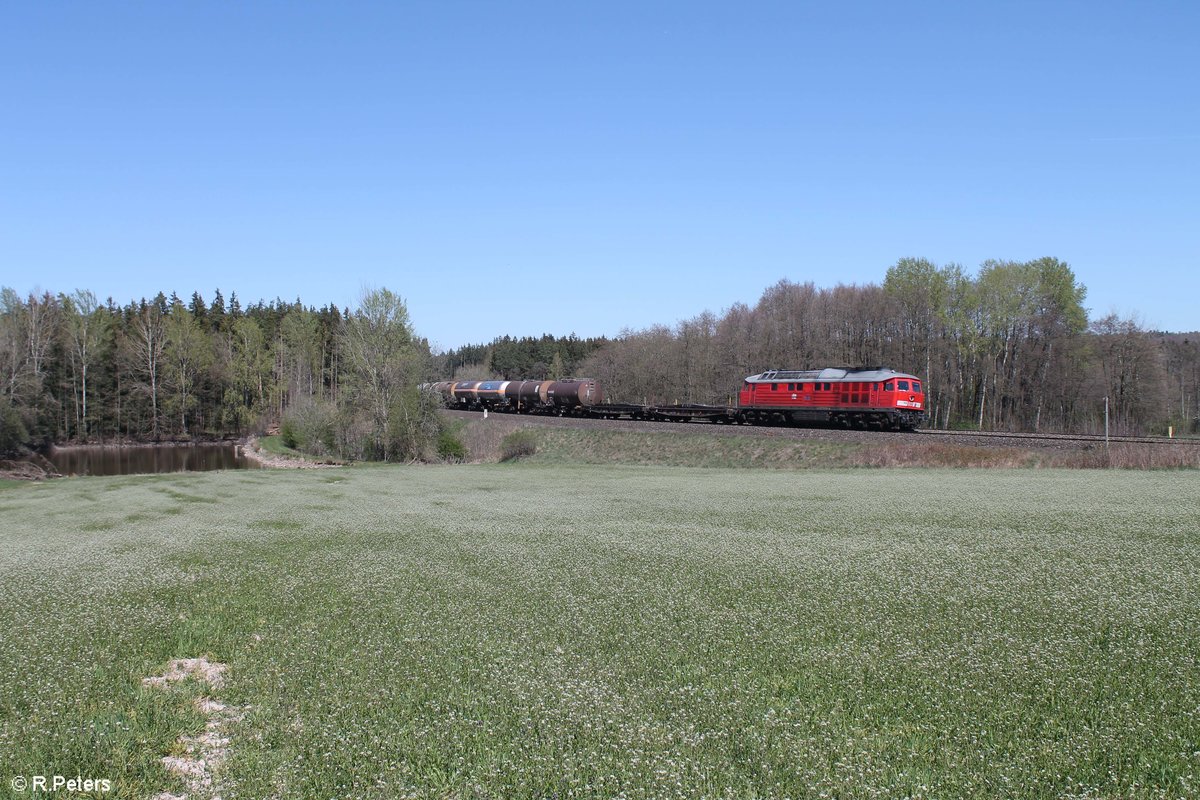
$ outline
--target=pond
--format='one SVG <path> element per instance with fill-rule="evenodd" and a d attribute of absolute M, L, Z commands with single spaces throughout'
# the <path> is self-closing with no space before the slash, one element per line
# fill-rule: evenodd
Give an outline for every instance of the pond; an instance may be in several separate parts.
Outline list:
<path fill-rule="evenodd" d="M 62 475 L 119 475 L 259 468 L 258 462 L 246 457 L 244 449 L 239 443 L 191 444 L 112 446 L 85 446 L 55 447 L 46 457 Z"/>

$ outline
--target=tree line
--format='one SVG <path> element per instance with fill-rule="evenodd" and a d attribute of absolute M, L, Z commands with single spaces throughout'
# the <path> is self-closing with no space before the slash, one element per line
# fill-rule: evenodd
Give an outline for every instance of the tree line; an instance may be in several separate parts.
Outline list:
<path fill-rule="evenodd" d="M 539 337 L 515 337 L 508 335 L 498 337 L 488 344 L 466 345 L 434 356 L 435 370 L 440 380 L 556 380 L 573 376 L 587 357 L 610 342 L 606 337 L 581 339 L 573 334 L 563 337 L 545 334 Z"/>
<path fill-rule="evenodd" d="M 277 300 L 243 307 L 237 298 L 159 295 L 120 306 L 89 291 L 21 296 L 9 288 L 0 289 L 0 452 L 53 442 L 227 437 L 280 425 L 291 442 L 312 452 L 388 460 L 430 457 L 446 439 L 430 401 L 414 388 L 426 379 L 539 379 L 585 376 L 600 379 L 612 401 L 648 403 L 732 403 L 743 377 L 768 369 L 883 365 L 925 376 L 932 425 L 1045 432 L 1101 430 L 1106 400 L 1114 433 L 1192 431 L 1200 417 L 1200 334 L 1146 332 L 1136 320 L 1110 315 L 1090 320 L 1083 304 L 1087 293 L 1067 264 L 1051 257 L 1027 262 L 987 261 L 972 275 L 960 266 L 907 257 L 888 269 L 882 284 L 823 287 L 783 280 L 768 288 L 753 307 L 738 303 L 719 314 L 707 311 L 671 326 L 660 325 L 607 338 L 505 336 L 437 354 L 413 330 L 403 300 L 386 289 L 365 293 L 355 311 Z"/>
<path fill-rule="evenodd" d="M 319 309 L 280 300 L 243 307 L 234 293 L 227 302 L 218 290 L 209 304 L 196 292 L 187 304 L 174 294 L 117 305 L 111 298 L 102 304 L 92 291 L 22 296 L 7 287 L 0 291 L 0 452 L 55 442 L 184 439 L 236 436 L 282 423 L 307 450 L 358 458 L 401 460 L 425 457 L 434 448 L 440 430 L 433 406 L 415 387 L 430 376 L 431 358 L 429 343 L 415 335 L 402 299 L 385 288 L 364 293 L 355 311 L 327 305 Z"/>
<path fill-rule="evenodd" d="M 831 366 L 887 366 L 925 376 L 932 424 L 938 427 L 1034 431 L 1086 431 L 1103 429 L 1106 397 L 1113 433 L 1194 431 L 1200 414 L 1200 335 L 1148 333 L 1135 320 L 1108 315 L 1090 321 L 1083 305 L 1087 292 L 1066 263 L 1050 257 L 1027 262 L 987 261 L 972 275 L 956 264 L 938 266 L 926 259 L 904 258 L 888 269 L 882 284 L 823 287 L 783 280 L 768 288 L 753 307 L 738 303 L 718 315 L 708 311 L 677 323 L 624 332 L 586 358 L 575 370 L 604 382 L 609 399 L 641 403 L 732 403 L 743 377 L 773 368 L 807 368 Z"/>

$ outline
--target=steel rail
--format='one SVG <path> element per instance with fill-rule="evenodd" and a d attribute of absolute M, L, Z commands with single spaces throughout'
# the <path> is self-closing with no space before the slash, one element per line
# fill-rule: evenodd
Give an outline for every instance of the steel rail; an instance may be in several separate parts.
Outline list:
<path fill-rule="evenodd" d="M 1088 442 L 1103 443 L 1107 440 L 1103 434 L 1024 433 L 1020 432 L 954 430 L 944 430 L 923 428 L 916 430 L 918 434 L 1004 439 Z M 1108 443 L 1123 444 L 1133 443 L 1140 444 L 1169 444 L 1200 445 L 1200 438 L 1171 438 L 1163 436 L 1111 436 L 1107 438 Z"/>

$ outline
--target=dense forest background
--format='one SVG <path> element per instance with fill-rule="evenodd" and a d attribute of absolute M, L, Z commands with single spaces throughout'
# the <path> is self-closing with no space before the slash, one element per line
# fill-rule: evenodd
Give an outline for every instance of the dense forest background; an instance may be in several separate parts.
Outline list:
<path fill-rule="evenodd" d="M 186 304 L 174 294 L 117 306 L 111 299 L 101 305 L 92 291 L 22 297 L 4 287 L 0 299 L 0 453 L 55 442 L 111 440 L 155 441 L 236 436 L 280 426 L 307 451 L 362 459 L 407 460 L 432 456 L 440 430 L 435 403 L 416 389 L 428 376 L 431 360 L 428 342 L 415 336 L 403 300 L 385 288 L 364 293 L 356 311 L 275 301 L 243 307 L 234 293 L 227 304 L 219 290 L 209 304 L 197 292 Z"/>
<path fill-rule="evenodd" d="M 433 455 L 440 433 L 436 415 L 415 384 L 438 379 L 595 377 L 614 401 L 730 403 L 743 377 L 771 368 L 884 365 L 925 376 L 934 426 L 1044 431 L 1086 431 L 1101 428 L 1106 397 L 1114 433 L 1194 431 L 1200 414 L 1200 334 L 1148 332 L 1135 320 L 1112 315 L 1088 319 L 1085 290 L 1066 263 L 1047 258 L 1028 262 L 988 261 L 972 276 L 957 265 L 937 266 L 923 259 L 903 259 L 889 269 L 881 285 L 819 287 L 784 280 L 767 289 L 753 307 L 738 303 L 718 315 L 707 311 L 674 325 L 622 332 L 616 339 L 564 337 L 502 338 L 437 354 L 413 330 L 402 300 L 386 289 L 366 293 L 355 311 L 277 300 L 243 307 L 236 296 L 157 297 L 120 306 L 89 291 L 21 296 L 9 288 L 0 293 L 0 451 L 55 441 L 144 440 L 237 436 L 283 424 L 301 432 L 306 449 L 360 458 L 407 459 Z"/>
<path fill-rule="evenodd" d="M 885 366 L 925 376 L 933 426 L 1036 431 L 1102 431 L 1106 397 L 1113 433 L 1195 431 L 1200 408 L 1200 334 L 1148 332 L 1134 319 L 1108 315 L 1089 320 L 1085 306 L 1086 292 L 1067 263 L 1045 258 L 1027 262 L 987 261 L 972 275 L 955 263 L 940 267 L 925 259 L 902 259 L 889 269 L 881 285 L 839 285 L 828 289 L 784 280 L 768 288 L 753 307 L 738 303 L 719 315 L 708 311 L 676 324 L 620 333 L 614 340 L 498 340 L 441 355 L 440 377 L 468 379 L 587 375 L 603 382 L 610 400 L 640 403 L 733 403 L 743 377 L 769 369 L 835 366 Z M 557 356 L 562 366 L 538 371 Z"/>

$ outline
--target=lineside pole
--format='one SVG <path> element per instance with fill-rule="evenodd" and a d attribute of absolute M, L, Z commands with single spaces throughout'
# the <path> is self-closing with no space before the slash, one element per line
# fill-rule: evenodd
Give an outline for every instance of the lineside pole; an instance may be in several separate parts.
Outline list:
<path fill-rule="evenodd" d="M 1109 448 L 1109 399 L 1106 395 L 1104 399 L 1105 405 L 1105 437 L 1106 453 Z"/>

